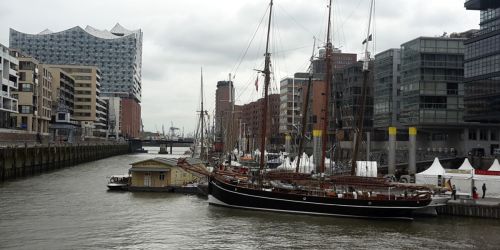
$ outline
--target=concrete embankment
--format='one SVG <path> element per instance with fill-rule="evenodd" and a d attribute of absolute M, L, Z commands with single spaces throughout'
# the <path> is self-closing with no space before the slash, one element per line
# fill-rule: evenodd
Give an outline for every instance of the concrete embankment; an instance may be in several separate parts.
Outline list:
<path fill-rule="evenodd" d="M 439 214 L 455 216 L 466 216 L 470 217 L 491 218 L 500 219 L 500 199 L 486 198 L 487 199 L 471 200 L 450 200 L 446 206 L 439 207 L 436 209 Z"/>
<path fill-rule="evenodd" d="M 17 178 L 31 176 L 41 173 L 71 166 L 81 163 L 93 161 L 117 155 L 126 154 L 130 152 L 130 148 L 128 143 L 102 143 L 70 144 L 60 144 L 12 146 L 0 148 L 0 182 Z"/>

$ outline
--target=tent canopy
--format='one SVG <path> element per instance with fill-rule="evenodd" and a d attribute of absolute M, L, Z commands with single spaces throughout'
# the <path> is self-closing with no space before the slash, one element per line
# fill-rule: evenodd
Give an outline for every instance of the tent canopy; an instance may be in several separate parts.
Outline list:
<path fill-rule="evenodd" d="M 433 176 L 442 175 L 446 174 L 444 169 L 440 163 L 438 158 L 436 157 L 434 160 L 434 161 L 430 167 L 424 171 L 420 173 L 417 174 L 422 175 L 429 175 Z"/>
<path fill-rule="evenodd" d="M 498 159 L 495 159 L 493 163 L 489 169 L 487 170 L 490 171 L 500 171 L 500 165 Z"/>
<path fill-rule="evenodd" d="M 464 162 L 463 163 L 459 168 L 459 170 L 474 170 L 474 169 L 470 163 L 468 159 L 469 158 L 465 158 Z"/>

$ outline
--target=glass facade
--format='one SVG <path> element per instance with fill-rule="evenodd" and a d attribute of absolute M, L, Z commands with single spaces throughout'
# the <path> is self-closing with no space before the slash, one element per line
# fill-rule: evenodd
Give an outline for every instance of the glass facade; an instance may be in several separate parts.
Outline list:
<path fill-rule="evenodd" d="M 488 123 L 500 123 L 500 8 L 495 9 L 485 9 L 481 10 L 480 21 L 480 31 L 476 33 L 474 37 L 465 42 L 466 49 L 465 54 L 465 94 L 464 101 L 466 109 L 464 119 L 470 121 Z"/>
<path fill-rule="evenodd" d="M 410 125 L 415 126 L 419 125 L 456 124 L 463 122 L 463 116 L 464 108 L 463 99 L 464 93 L 463 78 L 464 70 L 463 66 L 464 56 L 464 39 L 460 38 L 436 37 L 421 37 L 406 43 L 401 46 L 401 99 L 400 122 L 405 125 Z"/>
<path fill-rule="evenodd" d="M 142 40 L 142 33 L 140 30 L 132 31 L 127 30 L 117 24 L 110 32 L 97 30 L 89 26 L 85 30 L 79 27 L 75 27 L 61 32 L 45 32 L 38 34 L 27 34 L 10 29 L 10 47 L 18 49 L 42 62 L 46 64 L 58 64 L 79 65 L 98 66 L 102 71 L 101 81 L 102 85 L 102 92 L 104 96 L 112 96 L 131 97 L 140 101 L 141 97 Z"/>
<path fill-rule="evenodd" d="M 362 98 L 363 74 L 362 68 L 363 66 L 363 62 L 357 62 L 346 67 L 341 71 L 336 73 L 334 79 L 334 90 L 337 96 L 337 105 L 340 111 L 339 124 L 340 127 L 346 130 L 350 130 L 355 128 L 356 119 L 359 119 L 359 114 L 362 107 Z M 371 61 L 369 65 L 369 73 L 367 82 L 364 121 L 364 130 L 370 130 L 373 126 L 373 61 Z"/>
<path fill-rule="evenodd" d="M 374 128 L 385 128 L 391 126 L 396 126 L 397 120 L 399 113 L 399 108 L 398 91 L 401 80 L 400 77 L 400 49 L 391 49 L 380 53 L 375 56 L 374 69 L 375 69 L 374 82 Z"/>

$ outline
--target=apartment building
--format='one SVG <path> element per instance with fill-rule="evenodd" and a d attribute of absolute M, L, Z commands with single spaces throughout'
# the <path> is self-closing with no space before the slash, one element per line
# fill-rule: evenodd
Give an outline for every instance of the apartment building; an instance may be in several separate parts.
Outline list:
<path fill-rule="evenodd" d="M 18 99 L 19 112 L 13 115 L 16 120 L 16 127 L 31 132 L 35 132 L 43 134 L 47 134 L 49 131 L 49 124 L 52 114 L 52 75 L 48 69 L 39 63 L 39 61 L 29 56 L 25 55 L 16 49 L 11 52 L 19 59 L 19 85 L 18 90 L 14 92 L 15 95 Z"/>
<path fill-rule="evenodd" d="M 67 73 L 69 75 L 74 79 L 74 111 L 72 114 L 72 120 L 80 122 L 83 136 L 89 137 L 93 136 L 100 137 L 105 137 L 107 132 L 107 118 L 108 114 L 106 101 L 101 98 L 101 72 L 97 67 L 93 66 L 69 65 L 46 65 L 51 68 L 56 68 Z"/>
<path fill-rule="evenodd" d="M 11 114 L 14 114 L 18 112 L 18 101 L 14 93 L 18 88 L 18 67 L 19 63 L 17 58 L 11 54 L 8 48 L 0 44 L 0 87 L 1 85 L 0 94 L 0 128 L 7 128 L 11 129 L 16 127 L 16 121 L 15 117 L 11 117 Z"/>

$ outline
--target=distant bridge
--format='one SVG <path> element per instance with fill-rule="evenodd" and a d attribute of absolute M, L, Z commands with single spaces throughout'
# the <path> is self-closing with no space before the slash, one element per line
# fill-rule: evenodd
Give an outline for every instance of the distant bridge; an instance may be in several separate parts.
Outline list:
<path fill-rule="evenodd" d="M 187 147 L 191 146 L 194 142 L 194 139 L 190 138 L 183 138 L 185 139 L 171 140 L 165 140 L 167 139 L 161 140 L 155 140 L 145 139 L 141 140 L 143 146 L 159 146 L 163 144 L 167 145 L 168 146 L 172 145 L 174 147 Z"/>

